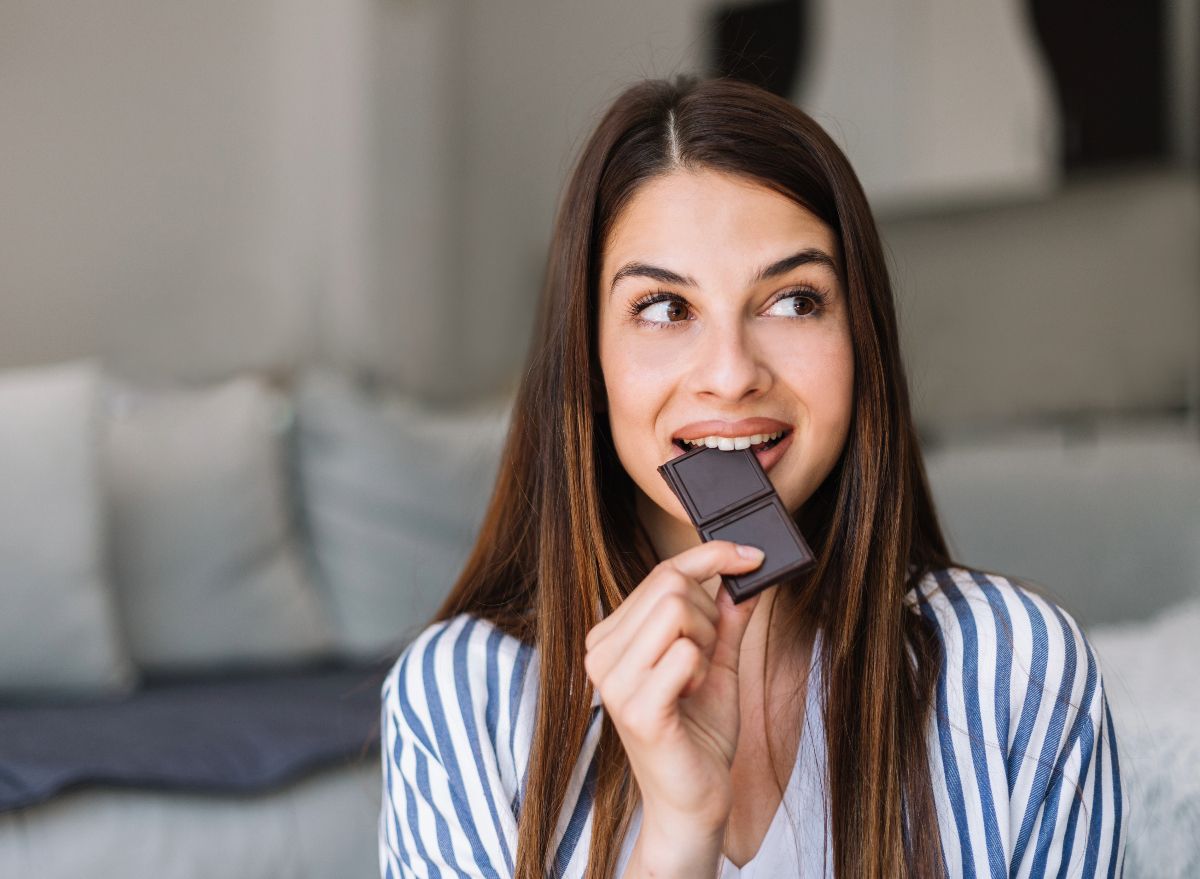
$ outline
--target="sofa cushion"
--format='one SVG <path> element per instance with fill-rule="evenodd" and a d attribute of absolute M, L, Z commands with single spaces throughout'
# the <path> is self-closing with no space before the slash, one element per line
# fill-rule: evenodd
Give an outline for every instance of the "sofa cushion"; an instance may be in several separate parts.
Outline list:
<path fill-rule="evenodd" d="M 1182 424 L 1159 423 L 1106 428 L 1083 438 L 1049 430 L 941 447 L 926 456 L 930 483 L 954 557 L 961 563 L 1038 583 L 1085 624 L 1147 618 L 1195 593 L 1200 584 L 1200 440 Z"/>
<path fill-rule="evenodd" d="M 97 451 L 99 435 L 99 375 L 88 363 L 12 371 L 0 375 L 0 693 L 48 692 L 106 694 L 128 690 L 136 679 L 121 636 L 117 612 L 106 574 L 105 533 Z"/>
<path fill-rule="evenodd" d="M 0 876 L 24 879 L 258 879 L 379 879 L 376 826 L 381 803 L 379 758 L 345 761 L 276 791 L 253 796 L 105 787 L 82 789 L 63 794 L 40 806 L 0 814 Z"/>
<path fill-rule="evenodd" d="M 1113 713 L 1127 802 L 1123 805 L 1129 826 L 1124 876 L 1128 879 L 1184 879 L 1200 875 L 1200 648 L 1200 599 L 1172 607 L 1150 623 L 1116 625 L 1096 629 L 1089 635 L 1104 672 L 1106 693 Z"/>
<path fill-rule="evenodd" d="M 492 491 L 508 421 L 506 404 L 485 405 L 466 411 L 431 411 L 410 401 L 369 393 L 347 378 L 333 373 L 311 373 L 303 382 L 297 398 L 299 425 L 299 474 L 315 560 L 335 616 L 340 647 L 348 654 L 362 657 L 398 652 L 405 640 L 423 627 L 451 588 L 469 554 Z"/>
<path fill-rule="evenodd" d="M 286 399 L 258 379 L 244 377 L 210 389 L 147 393 L 119 387 L 112 391 L 106 453 L 106 473 L 110 500 L 115 576 L 133 656 L 146 669 L 163 671 L 285 664 L 328 653 L 332 635 L 321 600 L 308 577 L 294 526 L 286 472 L 286 435 L 291 409 Z"/>

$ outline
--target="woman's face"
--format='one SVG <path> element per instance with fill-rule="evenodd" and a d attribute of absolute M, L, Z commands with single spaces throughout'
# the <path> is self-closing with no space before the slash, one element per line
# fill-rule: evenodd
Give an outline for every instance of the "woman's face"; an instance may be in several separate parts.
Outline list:
<path fill-rule="evenodd" d="M 656 468 L 699 442 L 741 448 L 749 443 L 790 511 L 797 510 L 830 473 L 844 448 L 852 411 L 853 357 L 839 247 L 831 228 L 789 199 L 751 180 L 710 171 L 676 171 L 650 182 L 637 193 L 616 222 L 603 253 L 599 289 L 599 354 L 613 439 L 621 462 L 648 500 L 684 524 L 687 515 Z"/>

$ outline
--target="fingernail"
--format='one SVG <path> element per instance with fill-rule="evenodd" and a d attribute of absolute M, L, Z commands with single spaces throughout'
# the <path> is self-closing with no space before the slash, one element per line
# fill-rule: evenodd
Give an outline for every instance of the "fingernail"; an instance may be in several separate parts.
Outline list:
<path fill-rule="evenodd" d="M 760 562 L 765 558 L 765 553 L 760 549 L 756 547 L 747 545 L 738 545 L 737 550 L 738 554 L 744 558 L 754 560 Z"/>

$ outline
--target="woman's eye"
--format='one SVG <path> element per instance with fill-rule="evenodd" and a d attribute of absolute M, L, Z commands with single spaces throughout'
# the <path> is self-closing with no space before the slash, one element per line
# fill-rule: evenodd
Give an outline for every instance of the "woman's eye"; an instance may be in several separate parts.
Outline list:
<path fill-rule="evenodd" d="M 767 310 L 766 314 L 773 316 L 806 316 L 812 314 L 817 309 L 817 302 L 813 296 L 802 293 L 788 295 L 780 299 Z"/>
<path fill-rule="evenodd" d="M 640 313 L 640 317 L 646 321 L 662 323 L 675 322 L 686 320 L 690 317 L 690 310 L 685 302 L 678 300 L 664 300 L 647 305 Z"/>

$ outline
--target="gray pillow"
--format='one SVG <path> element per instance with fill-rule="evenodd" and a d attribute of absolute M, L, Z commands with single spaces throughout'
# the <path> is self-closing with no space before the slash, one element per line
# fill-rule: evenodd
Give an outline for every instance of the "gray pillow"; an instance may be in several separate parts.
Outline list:
<path fill-rule="evenodd" d="M 369 394 L 345 377 L 331 373 L 313 373 L 304 380 L 298 395 L 300 479 L 316 564 L 327 590 L 337 626 L 339 645 L 346 654 L 367 657 L 395 651 L 428 621 L 456 580 L 470 552 L 491 495 L 508 422 L 508 404 L 482 405 L 466 411 L 432 411 L 409 401 Z"/>
<path fill-rule="evenodd" d="M 1186 879 L 1200 875 L 1200 677 L 1196 674 L 1200 667 L 1200 599 L 1172 607 L 1153 622 L 1097 628 L 1089 636 L 1103 669 L 1106 692 L 1113 713 L 1126 796 L 1125 813 L 1129 824 L 1124 876 L 1128 879 Z"/>
<path fill-rule="evenodd" d="M 291 409 L 286 399 L 256 378 L 241 378 L 214 388 L 153 393 L 113 389 L 106 452 L 116 583 L 134 659 L 145 668 L 159 672 L 286 664 L 327 654 L 333 643 L 324 607 L 307 574 L 290 512 L 285 454 Z"/>
<path fill-rule="evenodd" d="M 0 692 L 7 694 L 112 694 L 131 689 L 136 675 L 121 638 L 115 604 L 106 578 L 105 537 L 97 452 L 99 433 L 99 375 L 90 364 L 74 364 L 0 373 L 0 681 Z"/>
<path fill-rule="evenodd" d="M 1192 594 L 1200 583 L 1200 443 L 1184 430 L 1163 426 L 1106 430 L 1087 440 L 1069 440 L 1060 432 L 1046 431 L 941 449 L 926 457 L 931 485 L 953 554 L 962 563 L 1029 580 L 1048 588 L 1084 624 L 1148 617 Z"/>

